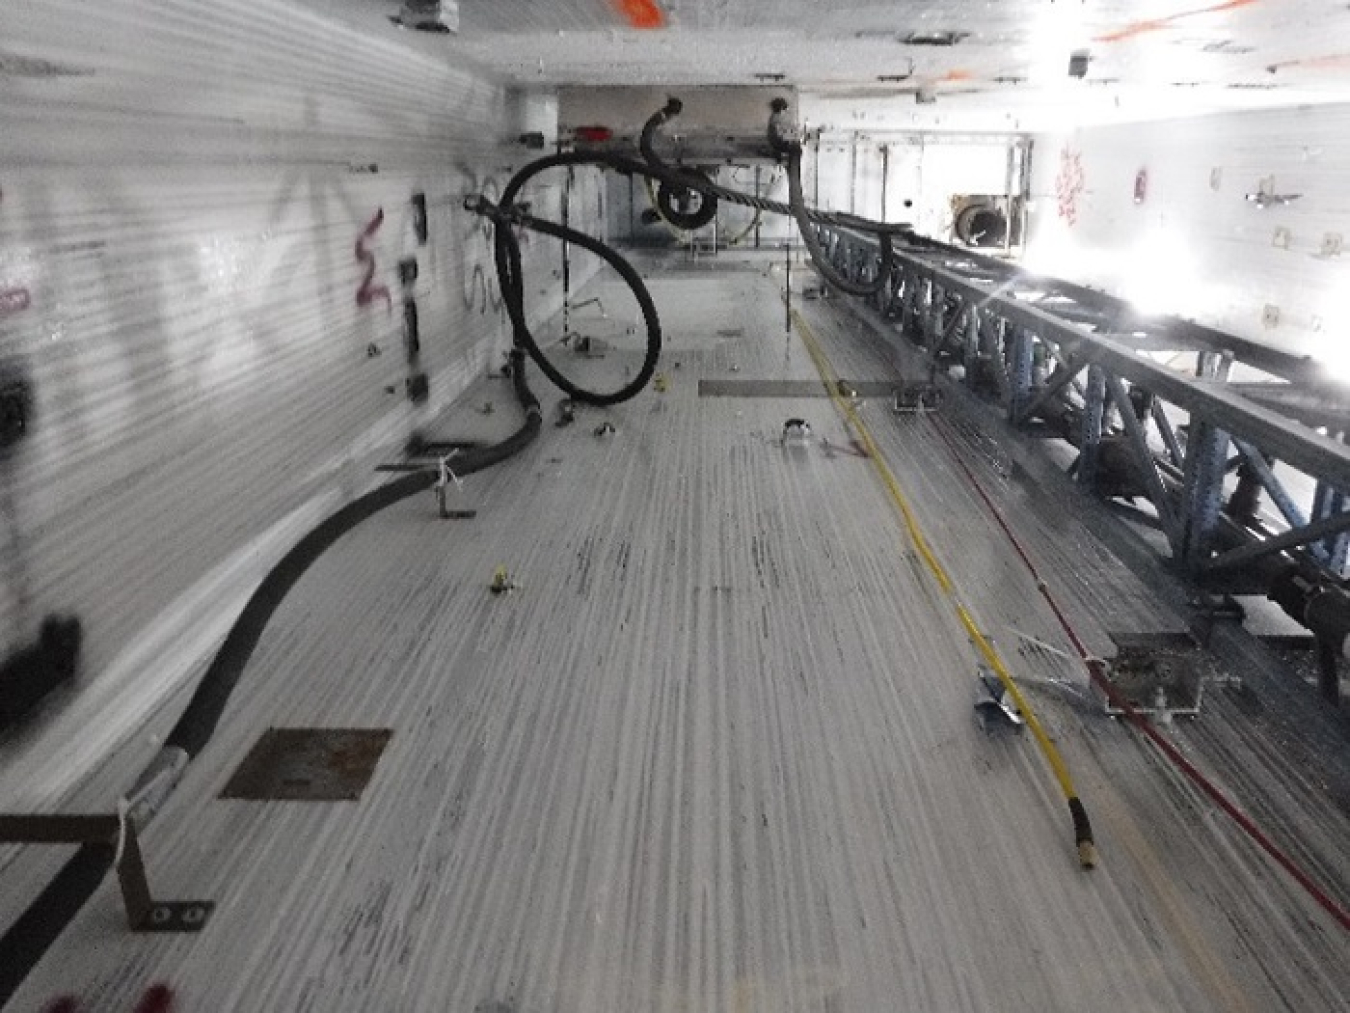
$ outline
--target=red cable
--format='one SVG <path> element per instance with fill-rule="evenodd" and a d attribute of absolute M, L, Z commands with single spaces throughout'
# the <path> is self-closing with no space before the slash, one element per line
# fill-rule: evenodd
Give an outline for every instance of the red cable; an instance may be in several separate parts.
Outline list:
<path fill-rule="evenodd" d="M 1127 700 L 1121 695 L 1105 676 L 1102 662 L 1092 657 L 1059 606 L 1029 555 L 977 478 L 961 457 L 959 450 L 941 422 L 934 420 L 934 426 L 953 458 L 991 514 L 1035 580 L 1040 592 L 1087 669 L 1091 681 L 1105 693 L 1108 699 L 1208 796 L 1278 864 L 1288 872 L 1309 894 L 1322 907 L 1346 929 L 1350 929 L 1350 914 L 1331 897 L 1289 857 L 1171 743 Z"/>

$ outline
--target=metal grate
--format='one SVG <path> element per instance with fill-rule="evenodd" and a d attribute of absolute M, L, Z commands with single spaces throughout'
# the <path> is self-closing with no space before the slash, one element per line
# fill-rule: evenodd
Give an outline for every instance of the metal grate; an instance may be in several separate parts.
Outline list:
<path fill-rule="evenodd" d="M 221 798 L 267 801 L 353 801 L 359 799 L 392 733 L 389 729 L 339 729 L 271 728 L 266 731 L 240 765 L 221 793 Z"/>

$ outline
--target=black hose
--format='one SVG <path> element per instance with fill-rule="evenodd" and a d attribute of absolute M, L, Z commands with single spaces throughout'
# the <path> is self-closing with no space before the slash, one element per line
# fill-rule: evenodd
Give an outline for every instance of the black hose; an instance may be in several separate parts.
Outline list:
<path fill-rule="evenodd" d="M 38 896 L 0 938 L 0 1008 L 5 1005 L 63 930 L 102 882 L 112 865 L 114 846 L 106 844 L 84 844 L 52 879 Z"/>
<path fill-rule="evenodd" d="M 656 193 L 656 207 L 662 218 L 678 230 L 694 231 L 707 225 L 715 218 L 718 208 L 717 197 L 703 194 L 695 187 L 683 187 L 678 191 L 664 183 L 660 183 Z M 686 167 L 676 170 L 680 175 L 711 183 L 711 179 L 703 170 L 693 167 Z M 701 198 L 700 204 L 693 210 L 683 209 L 695 194 Z"/>
<path fill-rule="evenodd" d="M 183 714 L 165 739 L 164 748 L 181 748 L 192 758 L 209 742 L 228 701 L 269 620 L 288 593 L 318 557 L 355 526 L 380 511 L 412 495 L 432 487 L 438 475 L 436 468 L 404 475 L 347 504 L 303 537 L 264 578 L 235 622 Z M 541 429 L 541 409 L 524 378 L 523 364 L 518 353 L 511 370 L 517 396 L 527 415 L 524 425 L 504 442 L 470 450 L 454 458 L 455 474 L 462 476 L 480 471 L 509 457 L 530 442 Z"/>
<path fill-rule="evenodd" d="M 716 197 L 696 187 L 660 182 L 656 190 L 654 206 L 659 215 L 674 228 L 685 231 L 694 231 L 710 223 L 717 214 L 718 201 Z M 660 170 L 672 171 L 679 176 L 696 177 L 706 183 L 712 183 L 711 179 L 704 171 L 691 167 L 673 167 L 667 164 L 655 150 L 654 139 L 659 128 L 682 111 L 682 103 L 678 98 L 670 97 L 665 106 L 654 114 L 645 122 L 639 138 L 639 149 L 648 165 Z M 692 211 L 684 209 L 695 192 L 703 198 L 699 207 Z"/>
<path fill-rule="evenodd" d="M 548 378 L 574 400 L 601 406 L 619 403 L 630 399 L 643 389 L 654 374 L 659 360 L 662 340 L 659 317 L 649 291 L 636 270 L 615 250 L 586 233 L 521 213 L 508 222 L 500 214 L 493 218 L 496 226 L 494 249 L 500 289 L 512 323 L 515 345 L 529 354 Z M 647 329 L 646 353 L 640 369 L 630 382 L 613 392 L 597 392 L 580 387 L 566 376 L 547 358 L 527 324 L 524 311 L 521 253 L 518 240 L 510 227 L 512 223 L 576 244 L 602 258 L 616 270 L 633 292 L 639 304 Z"/>
<path fill-rule="evenodd" d="M 639 138 L 639 149 L 649 165 L 659 168 L 669 168 L 656 151 L 653 143 L 656 132 L 666 121 L 679 115 L 683 107 L 682 103 L 678 98 L 669 97 L 666 105 L 655 113 L 645 122 Z"/>
<path fill-rule="evenodd" d="M 789 201 L 792 213 L 816 270 L 832 285 L 847 293 L 860 296 L 871 296 L 880 291 L 887 282 L 894 264 L 894 253 L 889 232 L 881 232 L 876 235 L 880 246 L 881 261 L 875 277 L 867 282 L 853 282 L 834 269 L 815 234 L 815 230 L 805 203 L 801 177 L 801 145 L 793 145 L 787 156 L 787 173 L 789 185 Z"/>
<path fill-rule="evenodd" d="M 435 468 L 408 474 L 378 488 L 342 508 L 301 539 L 265 577 L 230 630 L 177 723 L 166 738 L 164 750 L 181 750 L 194 757 L 207 744 L 266 626 L 284 598 L 310 566 L 345 533 L 380 510 L 432 486 L 439 474 Z M 82 845 L 0 939 L 0 1008 L 6 1003 L 104 879 L 114 860 L 113 846 L 101 843 Z M 454 458 L 456 475 L 467 475 L 503 461 L 528 445 L 541 432 L 541 406 L 527 384 L 523 351 L 514 350 L 510 363 L 515 394 L 526 416 L 524 424 L 506 440 L 487 447 L 472 449 Z"/>
<path fill-rule="evenodd" d="M 575 400 L 598 405 L 612 405 L 633 398 L 654 374 L 660 354 L 661 338 L 659 319 L 650 295 L 638 272 L 615 250 L 584 233 L 531 216 L 517 200 L 529 180 L 550 169 L 594 164 L 627 175 L 642 175 L 663 185 L 672 193 L 696 190 L 709 202 L 720 200 L 795 218 L 815 267 L 827 282 L 848 293 L 865 296 L 879 292 L 887 282 L 894 263 L 892 235 L 912 233 L 909 224 L 878 222 L 847 214 L 821 211 L 806 207 L 801 184 L 801 143 L 786 137 L 781 125 L 787 103 L 776 100 L 769 128 L 770 144 L 787 162 L 790 202 L 786 204 L 723 187 L 704 175 L 667 165 L 656 152 L 653 143 L 656 129 L 681 110 L 677 99 L 671 99 L 666 106 L 646 121 L 639 144 L 645 158 L 641 160 L 615 152 L 592 150 L 562 152 L 535 160 L 519 170 L 506 185 L 497 204 L 481 196 L 466 200 L 466 207 L 492 219 L 494 226 L 494 250 L 500 290 L 512 323 L 515 344 L 526 351 L 553 382 Z M 633 381 L 616 391 L 605 393 L 582 388 L 563 374 L 546 357 L 526 322 L 520 246 L 511 226 L 529 228 L 578 245 L 601 257 L 621 275 L 639 303 L 647 326 L 647 346 L 643 366 Z M 816 224 L 876 237 L 882 257 L 877 275 L 868 282 L 853 282 L 834 270 L 814 234 Z"/>

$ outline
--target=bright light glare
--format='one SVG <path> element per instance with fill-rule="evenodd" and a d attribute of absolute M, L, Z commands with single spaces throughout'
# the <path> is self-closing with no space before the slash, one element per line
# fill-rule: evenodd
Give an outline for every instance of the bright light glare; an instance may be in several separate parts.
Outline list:
<path fill-rule="evenodd" d="M 1076 268 L 1081 268 L 1076 245 L 1065 229 L 1049 225 L 1040 230 L 1029 242 L 1023 258 L 1023 266 L 1032 273 L 1050 277 L 1072 277 Z"/>
<path fill-rule="evenodd" d="M 1199 266 L 1185 245 L 1176 235 L 1156 229 L 1125 250 L 1093 249 L 1076 240 L 1069 230 L 1058 223 L 1047 223 L 1032 239 L 1023 260 L 1024 267 L 1031 272 L 1049 277 L 1057 277 L 1100 288 L 1125 300 L 1146 315 L 1174 314 L 1196 318 L 1212 307 L 1212 286 L 1202 283 Z"/>
<path fill-rule="evenodd" d="M 1147 235 L 1131 249 L 1121 256 L 1116 272 L 1115 291 L 1142 312 L 1149 315 L 1169 313 L 1192 316 L 1204 306 L 1204 294 L 1195 260 L 1179 237 L 1162 231 L 1156 231 Z"/>
<path fill-rule="evenodd" d="M 1319 316 L 1320 326 L 1309 343 L 1308 353 L 1327 366 L 1329 371 L 1336 380 L 1350 383 L 1350 313 L 1338 305 L 1333 305 L 1329 299 L 1326 311 Z"/>

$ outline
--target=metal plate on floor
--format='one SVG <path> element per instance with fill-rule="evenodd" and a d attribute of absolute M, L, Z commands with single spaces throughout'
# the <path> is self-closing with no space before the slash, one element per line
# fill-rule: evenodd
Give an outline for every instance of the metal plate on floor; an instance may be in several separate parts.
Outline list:
<path fill-rule="evenodd" d="M 1111 633 L 1117 649 L 1115 657 L 1107 661 L 1106 674 L 1116 691 L 1139 713 L 1151 715 L 1196 715 L 1199 710 L 1205 680 L 1212 675 L 1212 665 L 1207 655 L 1186 632 L 1160 631 L 1155 633 L 1130 635 Z M 1124 711 L 1107 700 L 1106 713 L 1118 716 Z"/>
<path fill-rule="evenodd" d="M 828 397 L 830 393 L 820 380 L 780 380 L 700 379 L 698 392 L 700 397 L 783 398 L 807 398 Z M 865 381 L 854 383 L 849 381 L 849 387 L 861 397 L 891 397 L 899 385 L 893 381 Z"/>
<path fill-rule="evenodd" d="M 242 762 L 221 793 L 222 798 L 263 801 L 276 800 L 303 801 L 351 801 L 359 799 L 392 733 L 390 729 L 345 729 L 273 728 L 267 730 Z"/>

